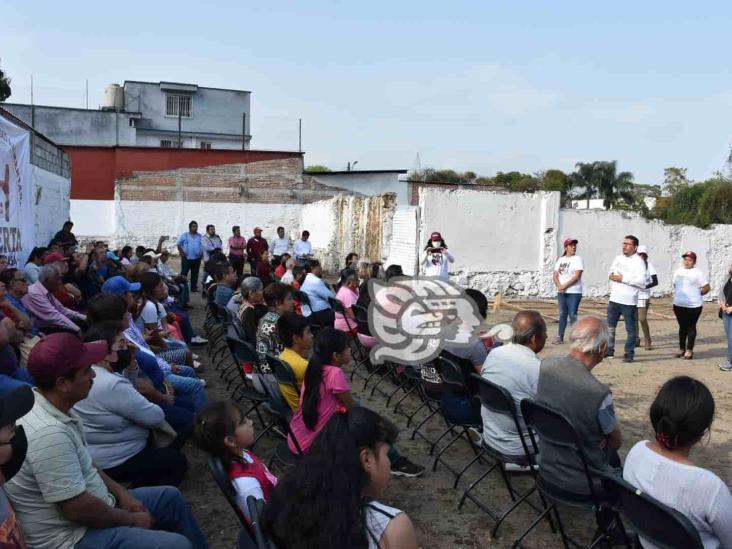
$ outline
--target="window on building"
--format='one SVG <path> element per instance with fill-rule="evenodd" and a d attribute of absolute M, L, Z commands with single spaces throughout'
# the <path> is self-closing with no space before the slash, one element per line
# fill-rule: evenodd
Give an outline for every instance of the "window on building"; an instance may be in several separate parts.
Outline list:
<path fill-rule="evenodd" d="M 212 149 L 212 144 L 211 142 L 201 141 L 200 144 L 200 148 L 203 149 Z"/>
<path fill-rule="evenodd" d="M 179 111 L 182 118 L 191 118 L 191 107 L 192 105 L 191 96 L 175 95 L 166 95 L 166 116 L 170 116 L 179 117 Z"/>
<path fill-rule="evenodd" d="M 164 139 L 165 140 L 160 140 L 160 147 L 163 148 L 173 148 L 173 142 L 172 140 Z"/>

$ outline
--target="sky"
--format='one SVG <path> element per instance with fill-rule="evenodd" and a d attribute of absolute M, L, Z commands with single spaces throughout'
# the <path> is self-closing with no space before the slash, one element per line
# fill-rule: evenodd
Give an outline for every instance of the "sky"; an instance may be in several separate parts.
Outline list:
<path fill-rule="evenodd" d="M 265 2 L 236 1 L 116 2 L 5 2 L 0 11 L 0 66 L 13 79 L 11 102 L 29 103 L 32 74 L 35 104 L 84 107 L 88 79 L 90 108 L 100 105 L 105 85 L 126 80 L 171 81 L 252 91 L 251 133 L 253 149 L 298 150 L 298 118 L 302 119 L 305 164 L 324 164 L 337 171 L 358 160 L 357 169 L 412 169 L 419 154 L 422 168 L 470 170 L 484 176 L 514 170 L 530 173 L 555 168 L 571 172 L 576 162 L 617 159 L 619 169 L 633 172 L 637 183 L 661 184 L 665 166 L 685 167 L 693 180 L 705 179 L 723 167 L 732 143 L 732 76 L 729 53 L 732 4 L 728 1 L 688 2 L 484 1 L 393 1 L 346 2 L 320 0 Z"/>

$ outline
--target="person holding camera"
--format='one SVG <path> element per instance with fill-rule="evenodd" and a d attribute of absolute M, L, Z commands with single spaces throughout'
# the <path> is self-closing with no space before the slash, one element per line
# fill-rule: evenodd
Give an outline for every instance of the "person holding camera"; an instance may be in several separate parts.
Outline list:
<path fill-rule="evenodd" d="M 425 276 L 432 276 L 447 280 L 448 278 L 448 263 L 454 263 L 454 258 L 448 249 L 444 239 L 439 232 L 433 232 L 424 249 L 422 260 Z"/>

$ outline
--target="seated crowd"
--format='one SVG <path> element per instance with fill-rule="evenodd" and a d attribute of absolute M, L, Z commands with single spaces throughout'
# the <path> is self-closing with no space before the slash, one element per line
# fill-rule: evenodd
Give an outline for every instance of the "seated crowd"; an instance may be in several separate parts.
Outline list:
<path fill-rule="evenodd" d="M 13 451 L 0 453 L 4 492 L 10 503 L 5 523 L 9 542 L 43 548 L 124 546 L 157 547 L 207 547 L 206 541 L 186 501 L 177 489 L 189 468 L 181 448 L 190 437 L 199 448 L 223 461 L 243 515 L 248 516 L 247 496 L 266 501 L 260 525 L 278 547 L 417 547 L 416 530 L 405 512 L 378 502 L 392 475 L 417 477 L 425 470 L 400 454 L 395 445 L 398 430 L 392 422 L 359 404 L 343 368 L 351 362 L 351 347 L 358 342 L 368 349 L 375 341 L 368 330 L 369 280 L 403 276 L 400 266 L 359 262 L 359 256 L 350 253 L 335 289 L 324 280 L 321 263 L 314 258 L 305 233 L 291 254 L 284 244 L 274 260 L 254 237 L 247 246 L 235 226 L 230 257 L 218 247 L 206 246 L 204 289 L 208 304 L 227 315 L 256 356 L 249 376 L 256 390 L 279 399 L 292 411 L 287 447 L 302 459 L 279 480 L 252 449 L 255 438 L 253 424 L 237 401 L 206 402 L 205 382 L 196 375 L 201 365 L 192 347 L 206 340 L 196 335 L 187 311 L 190 307 L 188 281 L 169 267 L 161 239 L 156 250 L 126 246 L 115 254 L 98 242 L 84 254 L 75 253 L 76 241 L 63 234 L 47 249 L 35 249 L 23 271 L 5 268 L 0 274 L 0 443 Z M 732 495 L 720 478 L 690 461 L 690 450 L 709 432 L 716 405 L 705 385 L 689 377 L 674 377 L 662 387 L 649 412 L 656 440 L 637 442 L 622 467 L 618 452 L 623 440 L 610 389 L 591 373 L 605 356 L 610 338 L 605 320 L 592 316 L 579 319 L 571 330 L 569 355 L 540 359 L 548 334 L 540 312 L 524 310 L 514 315 L 512 341 L 503 345 L 486 336 L 467 346 L 444 342 L 440 353 L 458 366 L 466 382 L 461 390 L 447 385 L 434 364 L 418 365 L 426 392 L 439 399 L 445 419 L 457 425 L 473 425 L 478 442 L 506 456 L 519 456 L 528 450 L 512 419 L 481 406 L 474 373 L 506 389 L 514 400 L 520 428 L 526 431 L 519 403 L 526 398 L 549 406 L 572 421 L 590 467 L 614 473 L 689 518 L 707 547 L 732 546 Z M 528 458 L 547 484 L 584 497 L 591 491 L 576 451 L 533 434 Z M 297 387 L 278 383 L 269 365 L 274 356 L 291 368 Z M 485 320 L 488 304 L 484 294 L 469 288 L 465 293 Z M 216 234 L 208 226 L 209 245 Z M 257 261 L 245 263 L 257 251 Z"/>

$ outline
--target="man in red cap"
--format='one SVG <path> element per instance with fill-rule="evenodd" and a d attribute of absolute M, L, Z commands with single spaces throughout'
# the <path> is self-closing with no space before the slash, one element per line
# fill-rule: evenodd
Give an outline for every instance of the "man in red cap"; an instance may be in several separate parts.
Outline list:
<path fill-rule="evenodd" d="M 257 263 L 261 260 L 261 254 L 269 249 L 269 245 L 266 239 L 262 238 L 262 229 L 259 227 L 254 227 L 254 236 L 247 241 L 246 250 L 248 260 L 251 266 L 251 274 L 255 276 Z"/>
<path fill-rule="evenodd" d="M 32 410 L 19 421 L 28 439 L 28 453 L 20 471 L 4 486 L 22 526 L 29 546 L 48 549 L 65 548 L 87 549 L 112 546 L 173 548 L 184 547 L 205 548 L 207 544 L 188 505 L 178 490 L 172 487 L 155 487 L 126 490 L 94 466 L 85 441 L 80 420 L 72 409 L 75 404 L 87 397 L 95 374 L 91 367 L 109 355 L 110 350 L 107 341 L 97 341 L 84 344 L 78 337 L 67 333 L 56 333 L 48 336 L 34 347 L 28 358 L 28 369 L 38 385 Z"/>
<path fill-rule="evenodd" d="M 448 263 L 454 263 L 454 258 L 449 251 L 444 239 L 440 233 L 435 231 L 431 233 L 430 239 L 424 249 L 422 259 L 422 264 L 424 268 L 424 274 L 427 276 L 434 276 L 442 279 L 447 280 L 449 276 L 449 267 Z"/>

